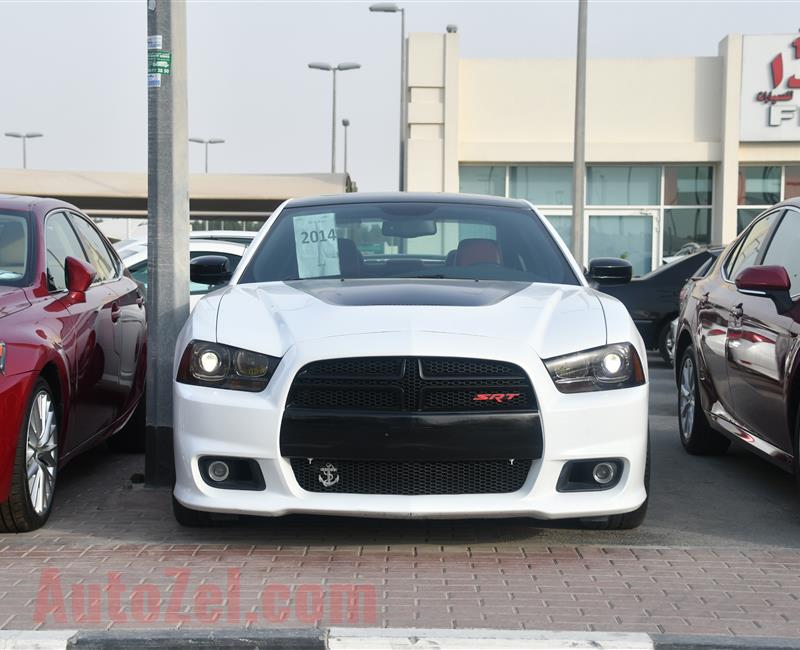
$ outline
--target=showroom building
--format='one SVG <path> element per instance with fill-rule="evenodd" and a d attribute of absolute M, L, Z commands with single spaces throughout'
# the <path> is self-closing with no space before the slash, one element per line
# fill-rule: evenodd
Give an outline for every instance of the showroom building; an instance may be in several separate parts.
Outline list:
<path fill-rule="evenodd" d="M 587 77 L 585 248 L 588 257 L 622 256 L 631 260 L 637 273 L 647 272 L 688 243 L 729 243 L 762 209 L 785 198 L 800 196 L 800 35 L 731 35 L 719 43 L 718 56 L 656 59 L 589 59 Z M 462 59 L 459 55 L 459 34 L 418 33 L 409 36 L 407 189 L 411 191 L 455 191 L 527 198 L 537 205 L 570 245 L 571 221 L 575 62 L 569 59 L 493 60 Z"/>

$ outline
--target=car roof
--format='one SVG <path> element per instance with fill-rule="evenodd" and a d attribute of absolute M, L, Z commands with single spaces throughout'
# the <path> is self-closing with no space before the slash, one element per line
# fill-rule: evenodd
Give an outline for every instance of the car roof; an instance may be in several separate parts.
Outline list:
<path fill-rule="evenodd" d="M 528 202 L 520 199 L 511 199 L 503 197 L 469 194 L 421 192 L 401 192 L 367 193 L 358 192 L 332 195 L 326 195 L 289 200 L 285 207 L 307 207 L 332 205 L 380 203 L 432 203 L 481 205 L 498 207 L 529 208 Z"/>
<path fill-rule="evenodd" d="M 69 208 L 78 211 L 77 207 L 67 202 L 56 199 L 23 195 L 13 195 L 0 193 L 0 210 L 3 209 L 17 211 L 30 211 L 37 205 L 43 204 L 44 211 L 60 208 Z"/>

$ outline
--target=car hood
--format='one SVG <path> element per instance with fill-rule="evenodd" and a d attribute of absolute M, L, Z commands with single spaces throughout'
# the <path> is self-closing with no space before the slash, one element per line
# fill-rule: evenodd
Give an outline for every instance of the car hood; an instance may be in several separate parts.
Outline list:
<path fill-rule="evenodd" d="M 225 290 L 220 300 L 216 321 L 217 340 L 222 343 L 281 357 L 292 345 L 306 340 L 374 333 L 403 332 L 429 332 L 493 338 L 531 347 L 540 357 L 545 358 L 606 344 L 606 326 L 602 304 L 594 291 L 582 286 L 453 280 L 424 279 L 420 280 L 332 280 L 234 285 Z"/>
<path fill-rule="evenodd" d="M 23 289 L 15 287 L 10 287 L 0 286 L 0 318 L 2 318 L 22 310 L 30 306 L 30 304 Z"/>

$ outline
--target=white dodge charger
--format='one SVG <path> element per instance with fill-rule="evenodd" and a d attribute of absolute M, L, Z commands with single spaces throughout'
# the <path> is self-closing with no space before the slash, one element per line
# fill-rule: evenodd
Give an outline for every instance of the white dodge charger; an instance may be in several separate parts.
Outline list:
<path fill-rule="evenodd" d="M 648 391 L 645 347 L 623 304 L 589 285 L 630 281 L 631 264 L 617 259 L 592 260 L 587 280 L 553 228 L 526 201 L 463 195 L 394 193 L 344 195 L 287 201 L 266 222 L 231 278 L 225 257 L 208 256 L 192 261 L 192 280 L 207 284 L 230 283 L 199 301 L 179 337 L 175 358 L 174 421 L 176 480 L 173 503 L 176 517 L 183 525 L 204 525 L 217 513 L 264 515 L 307 513 L 384 517 L 526 517 L 579 520 L 590 527 L 631 528 L 643 522 L 648 500 Z"/>

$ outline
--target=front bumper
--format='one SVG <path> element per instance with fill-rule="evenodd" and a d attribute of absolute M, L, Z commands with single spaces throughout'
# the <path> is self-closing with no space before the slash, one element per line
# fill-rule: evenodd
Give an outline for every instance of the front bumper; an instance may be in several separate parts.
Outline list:
<path fill-rule="evenodd" d="M 407 518 L 412 517 L 448 518 L 525 516 L 546 519 L 599 516 L 633 511 L 645 501 L 644 474 L 647 445 L 648 386 L 612 391 L 571 395 L 558 393 L 540 359 L 532 352 L 499 340 L 421 332 L 401 338 L 396 332 L 306 341 L 287 352 L 265 392 L 255 394 L 178 384 L 174 385 L 176 485 L 174 495 L 181 504 L 192 509 L 211 512 L 275 516 L 298 513 Z M 284 406 L 292 382 L 298 370 L 309 362 L 329 358 L 397 355 L 475 357 L 511 362 L 521 366 L 530 378 L 538 398 L 543 434 L 543 450 L 521 488 L 514 493 L 447 495 L 408 495 L 317 493 L 303 490 L 296 480 L 289 461 L 280 454 L 280 434 Z M 267 489 L 258 491 L 218 489 L 207 484 L 201 477 L 197 459 L 203 456 L 227 456 L 254 459 L 260 467 Z M 563 466 L 569 460 L 620 457 L 624 465 L 620 483 L 607 491 L 559 492 L 556 487 Z M 337 435 L 333 424 L 331 436 Z"/>

